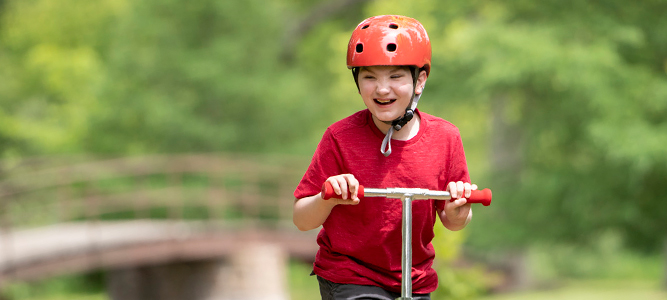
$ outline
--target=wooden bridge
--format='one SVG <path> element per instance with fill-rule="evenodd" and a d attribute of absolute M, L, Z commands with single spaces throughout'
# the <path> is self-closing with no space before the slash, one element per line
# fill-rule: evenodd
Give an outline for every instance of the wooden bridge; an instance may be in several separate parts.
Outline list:
<path fill-rule="evenodd" d="M 81 158 L 59 159 L 37 159 L 12 166 L 3 165 L 0 180 L 0 285 L 15 281 L 29 281 L 62 274 L 104 270 L 108 272 L 108 289 L 112 299 L 286 299 L 284 272 L 288 258 L 312 261 L 317 248 L 314 232 L 299 232 L 291 222 L 292 192 L 308 163 L 306 158 L 212 155 L 180 155 L 102 159 Z M 257 289 L 257 282 L 261 283 L 262 289 Z"/>

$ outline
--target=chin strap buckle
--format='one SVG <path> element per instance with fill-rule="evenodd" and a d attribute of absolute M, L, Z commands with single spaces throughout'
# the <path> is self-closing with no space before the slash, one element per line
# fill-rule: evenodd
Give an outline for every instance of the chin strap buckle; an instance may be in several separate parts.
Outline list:
<path fill-rule="evenodd" d="M 414 116 L 414 112 L 412 109 L 408 108 L 403 116 L 397 119 L 392 122 L 392 127 L 397 131 L 398 131 L 404 127 Z"/>

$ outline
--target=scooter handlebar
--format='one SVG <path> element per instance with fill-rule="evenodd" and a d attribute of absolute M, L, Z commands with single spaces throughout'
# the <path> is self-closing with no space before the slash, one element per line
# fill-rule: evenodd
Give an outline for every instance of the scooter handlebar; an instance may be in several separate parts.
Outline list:
<path fill-rule="evenodd" d="M 467 199 L 467 203 L 479 203 L 485 206 L 489 206 L 491 204 L 492 196 L 492 191 L 488 188 L 484 188 L 486 189 L 479 190 L 475 190 L 471 191 L 471 196 Z"/>
<path fill-rule="evenodd" d="M 485 206 L 490 206 L 492 198 L 492 193 L 490 189 L 487 188 L 482 190 L 473 190 L 470 197 L 467 199 L 467 203 L 479 203 Z M 342 195 L 338 195 L 334 190 L 330 182 L 325 182 L 322 187 L 321 193 L 321 197 L 325 200 L 333 198 L 342 199 Z M 359 185 L 357 196 L 359 199 L 363 199 L 365 194 L 363 185 Z M 445 200 L 452 200 L 448 193 L 443 192 L 447 194 L 446 198 L 442 198 L 443 191 L 432 191 L 439 195 L 438 199 Z M 377 195 L 383 195 L 383 193 L 378 193 L 378 191 L 385 191 L 378 189 L 370 189 Z M 419 193 L 428 195 L 429 190 L 419 190 L 418 189 Z M 348 199 L 350 198 L 349 191 L 348 192 Z"/>
<path fill-rule="evenodd" d="M 328 200 L 332 198 L 341 199 L 343 198 L 342 195 L 337 195 L 333 188 L 333 187 L 330 182 L 329 183 L 328 181 L 323 184 L 321 192 L 321 196 L 324 200 Z M 364 198 L 364 189 L 363 185 L 359 185 L 357 196 L 360 200 Z M 348 195 L 347 195 L 348 200 L 350 198 L 349 191 L 348 189 Z"/>

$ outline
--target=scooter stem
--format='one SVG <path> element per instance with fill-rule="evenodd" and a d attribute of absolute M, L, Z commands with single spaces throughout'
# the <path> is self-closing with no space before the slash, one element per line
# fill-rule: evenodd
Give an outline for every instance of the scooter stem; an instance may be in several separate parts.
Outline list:
<path fill-rule="evenodd" d="M 412 300 L 412 276 L 411 278 L 412 265 L 412 195 L 404 194 L 401 198 L 403 203 L 402 220 L 402 275 L 401 282 L 402 280 L 401 296 L 398 300 Z"/>

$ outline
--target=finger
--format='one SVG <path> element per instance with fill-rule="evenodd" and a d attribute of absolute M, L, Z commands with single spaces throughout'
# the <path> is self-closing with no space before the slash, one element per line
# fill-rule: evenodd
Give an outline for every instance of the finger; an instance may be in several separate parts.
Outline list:
<path fill-rule="evenodd" d="M 459 198 L 452 202 L 454 202 L 454 206 L 455 208 L 459 208 L 464 205 L 467 204 L 467 199 L 465 198 Z"/>
<path fill-rule="evenodd" d="M 456 185 L 457 190 L 457 194 L 460 198 L 461 197 L 464 195 L 464 183 L 462 181 L 458 181 Z"/>
<path fill-rule="evenodd" d="M 458 198 L 457 190 L 455 182 L 450 182 L 447 187 L 447 189 L 450 193 L 451 198 L 453 199 Z"/>
<path fill-rule="evenodd" d="M 346 179 L 348 179 L 348 185 L 350 189 L 350 191 L 351 199 L 356 201 L 357 203 L 355 204 L 358 204 L 358 199 L 359 201 L 358 195 L 357 195 L 359 191 L 359 183 L 357 179 L 353 176 L 352 175 Z"/>
<path fill-rule="evenodd" d="M 465 183 L 464 186 L 465 191 L 464 196 L 465 198 L 469 198 L 471 196 L 472 188 L 471 184 L 469 183 Z"/>
<path fill-rule="evenodd" d="M 330 177 L 332 178 L 328 178 L 326 181 L 330 183 L 336 195 L 341 195 L 341 189 L 340 185 L 336 179 L 337 178 Z"/>
<path fill-rule="evenodd" d="M 478 188 L 479 187 L 475 184 L 472 184 L 472 190 L 477 190 Z"/>
<path fill-rule="evenodd" d="M 348 199 L 346 200 L 340 199 L 339 198 L 337 204 L 348 205 L 358 205 L 360 202 L 360 200 L 356 199 L 358 200 Z"/>
<path fill-rule="evenodd" d="M 453 211 L 458 210 L 459 207 L 466 204 L 467 203 L 467 199 L 463 198 L 452 198 L 451 200 L 447 201 L 446 200 L 445 210 L 450 212 Z"/>
<path fill-rule="evenodd" d="M 347 200 L 348 198 L 348 184 L 344 177 L 338 179 L 338 182 L 340 186 L 341 194 L 339 194 L 343 200 Z"/>

